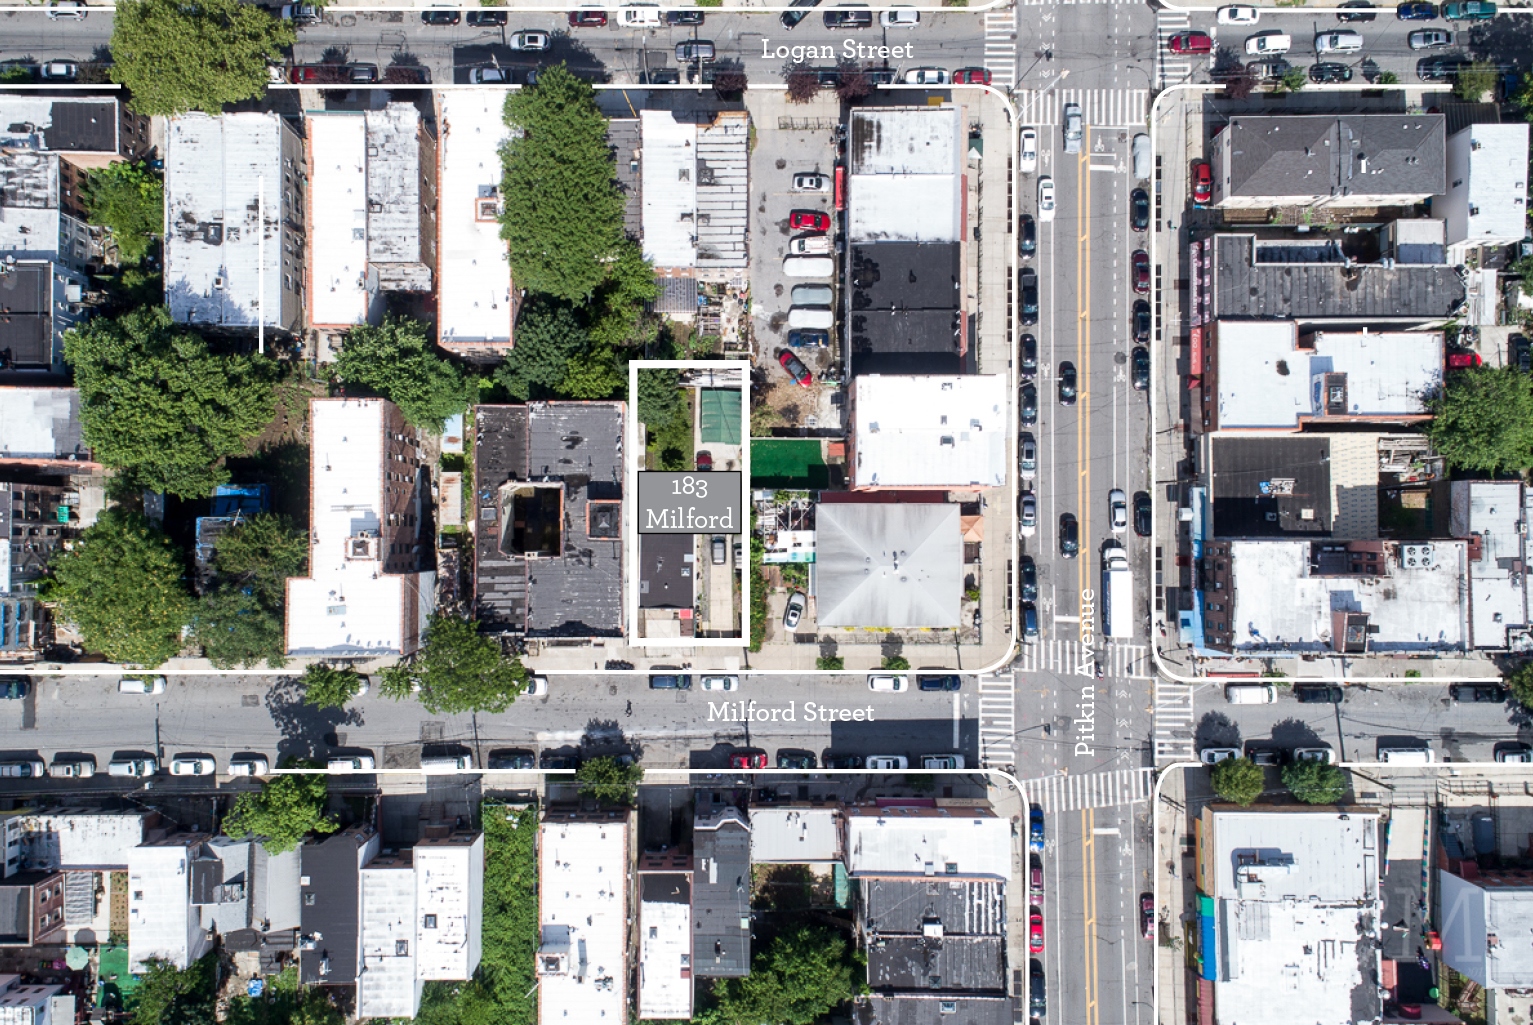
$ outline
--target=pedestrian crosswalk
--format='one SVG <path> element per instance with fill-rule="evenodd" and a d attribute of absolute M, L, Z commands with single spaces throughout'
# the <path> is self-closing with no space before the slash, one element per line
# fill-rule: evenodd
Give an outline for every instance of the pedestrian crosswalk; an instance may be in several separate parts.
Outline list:
<path fill-rule="evenodd" d="M 1017 68 L 1017 12 L 1013 7 L 1003 11 L 986 12 L 983 17 L 985 57 L 984 66 L 992 74 L 992 86 L 1003 89 L 1009 89 L 1015 84 Z"/>
<path fill-rule="evenodd" d="M 1090 808 L 1112 807 L 1144 802 L 1150 799 L 1154 785 L 1152 768 L 1138 768 L 1076 774 L 1060 774 L 1021 782 L 1029 803 L 1038 805 L 1046 813 L 1067 812 Z"/>
<path fill-rule="evenodd" d="M 981 767 L 1009 769 L 1015 765 L 1016 757 L 1015 747 L 1016 737 L 1015 718 L 1016 696 L 1014 673 L 1009 670 L 999 673 L 981 675 L 978 680 L 979 710 L 979 748 Z"/>
<path fill-rule="evenodd" d="M 1190 17 L 1186 12 L 1157 11 L 1158 69 L 1161 88 L 1187 81 L 1192 76 L 1193 62 L 1183 55 L 1171 53 L 1167 44 L 1171 37 L 1190 28 Z"/>
<path fill-rule="evenodd" d="M 1051 671 L 1056 673 L 1094 675 L 1090 662 L 1083 657 L 1083 648 L 1076 639 L 1049 638 L 1022 645 L 1021 653 L 1013 665 L 1013 669 L 1024 672 Z M 1154 673 L 1148 646 L 1109 642 L 1104 649 L 1097 652 L 1097 658 L 1101 661 L 1105 677 L 1109 679 L 1150 679 Z"/>
<path fill-rule="evenodd" d="M 1014 94 L 1020 125 L 1050 126 L 1062 124 L 1062 108 L 1072 102 L 1080 105 L 1086 127 L 1104 128 L 1143 127 L 1148 114 L 1149 91 L 1145 89 L 1050 89 L 1018 90 Z"/>
<path fill-rule="evenodd" d="M 1194 756 L 1194 732 L 1193 689 L 1190 685 L 1157 678 L 1153 688 L 1154 751 L 1156 762 L 1187 760 Z"/>

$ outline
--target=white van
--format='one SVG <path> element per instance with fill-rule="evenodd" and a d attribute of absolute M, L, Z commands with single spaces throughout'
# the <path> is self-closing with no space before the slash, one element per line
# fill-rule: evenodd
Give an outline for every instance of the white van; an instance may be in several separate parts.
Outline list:
<path fill-rule="evenodd" d="M 1228 702 L 1234 704 L 1267 704 L 1276 702 L 1276 689 L 1273 684 L 1227 684 L 1225 688 L 1225 695 Z"/>
<path fill-rule="evenodd" d="M 830 306 L 833 301 L 833 291 L 829 285 L 803 284 L 794 286 L 791 291 L 791 304 L 795 306 Z"/>
<path fill-rule="evenodd" d="M 108 774 L 112 776 L 140 778 L 155 775 L 158 768 L 156 760 L 152 758 L 127 759 L 113 760 L 108 763 Z"/>
<path fill-rule="evenodd" d="M 909 685 L 907 677 L 900 675 L 880 675 L 869 675 L 867 679 L 869 690 L 877 692 L 902 692 L 908 689 Z"/>
<path fill-rule="evenodd" d="M 472 756 L 468 755 L 444 756 L 422 758 L 421 763 L 422 770 L 427 773 L 437 772 L 444 773 L 449 773 L 461 771 L 472 771 L 474 766 Z"/>
<path fill-rule="evenodd" d="M 661 12 L 658 5 L 636 5 L 620 7 L 618 20 L 620 25 L 626 28 L 659 26 L 661 22 Z"/>
<path fill-rule="evenodd" d="M 1427 765 L 1435 762 L 1435 753 L 1428 747 L 1390 747 L 1380 746 L 1377 750 L 1378 761 L 1385 763 L 1403 765 Z"/>
<path fill-rule="evenodd" d="M 1149 180 L 1152 175 L 1152 154 L 1149 136 L 1143 133 L 1139 133 L 1134 136 L 1132 143 L 1132 160 L 1134 177 L 1138 180 Z"/>
<path fill-rule="evenodd" d="M 834 260 L 830 257 L 820 256 L 790 256 L 783 261 L 783 272 L 787 277 L 810 278 L 829 278 L 833 276 L 835 268 Z"/>
<path fill-rule="evenodd" d="M 829 307 L 813 306 L 795 306 L 790 309 L 788 320 L 788 327 L 796 329 L 814 329 L 829 330 L 834 324 L 834 313 Z"/>
<path fill-rule="evenodd" d="M 1314 38 L 1314 48 L 1317 54 L 1352 53 L 1362 51 L 1364 44 L 1363 37 L 1358 32 L 1349 30 L 1334 30 L 1318 33 Z"/>

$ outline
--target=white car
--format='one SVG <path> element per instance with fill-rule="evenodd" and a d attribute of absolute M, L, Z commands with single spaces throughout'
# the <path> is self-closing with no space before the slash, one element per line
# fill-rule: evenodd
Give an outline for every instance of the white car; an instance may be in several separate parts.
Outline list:
<path fill-rule="evenodd" d="M 1042 176 L 1038 182 L 1038 196 L 1037 205 L 1039 221 L 1053 221 L 1055 212 L 1055 187 L 1051 176 Z"/>
<path fill-rule="evenodd" d="M 1314 41 L 1314 48 L 1317 54 L 1346 53 L 1360 52 L 1364 46 L 1364 39 L 1360 33 L 1350 30 L 1335 30 L 1316 34 Z"/>
<path fill-rule="evenodd" d="M 170 765 L 170 774 L 174 776 L 204 776 L 213 775 L 216 770 L 216 764 L 213 758 L 191 755 L 179 755 L 172 758 Z"/>
<path fill-rule="evenodd" d="M 327 761 L 327 770 L 336 773 L 347 773 L 373 771 L 375 764 L 372 755 L 360 755 L 358 756 L 332 756 Z"/>
<path fill-rule="evenodd" d="M 1260 12 L 1257 7 L 1245 5 L 1232 5 L 1223 7 L 1218 10 L 1216 19 L 1218 24 L 1243 26 L 1256 24 L 1259 20 Z"/>
<path fill-rule="evenodd" d="M 164 693 L 166 688 L 166 678 L 161 676 L 146 677 L 124 677 L 118 680 L 118 692 L 124 694 L 142 694 L 155 695 Z"/>
<path fill-rule="evenodd" d="M 904 78 L 905 84 L 928 85 L 943 85 L 949 83 L 949 74 L 945 69 L 926 67 L 911 70 L 906 72 Z"/>
<path fill-rule="evenodd" d="M 732 675 L 706 675 L 701 678 L 701 689 L 705 691 L 733 691 L 737 689 L 739 684 L 738 676 Z"/>
<path fill-rule="evenodd" d="M 54 761 L 48 768 L 48 776 L 55 778 L 88 778 L 94 776 L 96 772 L 96 763 L 93 757 L 85 756 Z"/>
<path fill-rule="evenodd" d="M 112 776 L 142 778 L 155 775 L 159 769 L 156 759 L 147 757 L 141 758 L 129 758 L 111 761 L 108 765 L 108 774 Z"/>
<path fill-rule="evenodd" d="M 1038 156 L 1038 134 L 1035 127 L 1022 127 L 1020 134 L 1020 172 L 1026 174 L 1035 172 L 1037 168 Z"/>
<path fill-rule="evenodd" d="M 56 0 L 48 7 L 48 16 L 50 20 L 84 20 L 87 16 L 84 3 L 79 0 Z"/>
<path fill-rule="evenodd" d="M 1306 762 L 1317 762 L 1321 764 L 1330 764 L 1332 760 L 1332 752 L 1330 746 L 1320 746 L 1318 747 L 1303 747 L 1295 748 L 1292 752 L 1292 761 L 1296 764 Z"/>
<path fill-rule="evenodd" d="M 74 62 L 60 61 L 51 61 L 41 65 L 40 72 L 42 80 L 63 81 L 74 81 L 78 75 L 78 67 Z"/>
<path fill-rule="evenodd" d="M 793 191 L 806 192 L 829 192 L 832 183 L 830 176 L 816 172 L 794 174 L 792 182 Z"/>
<path fill-rule="evenodd" d="M 1020 471 L 1022 480 L 1031 480 L 1035 478 L 1037 467 L 1037 451 L 1036 442 L 1030 434 L 1023 437 L 1020 447 Z"/>
<path fill-rule="evenodd" d="M 870 691 L 879 692 L 891 692 L 895 693 L 907 690 L 909 685 L 907 677 L 900 675 L 869 675 L 867 679 Z"/>
<path fill-rule="evenodd" d="M 534 697 L 544 697 L 549 693 L 549 679 L 545 676 L 535 674 L 529 676 L 523 696 Z"/>
<path fill-rule="evenodd" d="M 965 761 L 963 756 L 959 754 L 950 755 L 924 755 L 920 760 L 922 769 L 928 770 L 941 769 L 965 769 Z"/>
<path fill-rule="evenodd" d="M 1024 494 L 1021 501 L 1020 520 L 1020 532 L 1023 537 L 1032 537 L 1036 533 L 1037 517 L 1036 499 L 1033 493 L 1029 492 Z"/>
<path fill-rule="evenodd" d="M 1111 529 L 1113 533 L 1120 534 L 1126 531 L 1128 523 L 1127 505 L 1125 492 L 1120 489 L 1111 489 L 1108 498 Z"/>
<path fill-rule="evenodd" d="M 914 8 L 908 7 L 896 7 L 881 13 L 880 19 L 881 25 L 886 28 L 894 27 L 907 28 L 913 28 L 918 26 L 920 22 L 920 12 Z"/>
<path fill-rule="evenodd" d="M 1290 50 L 1292 43 L 1291 35 L 1278 30 L 1269 30 L 1248 36 L 1244 45 L 1245 53 L 1253 55 L 1260 55 L 1286 53 Z"/>
<path fill-rule="evenodd" d="M 865 767 L 870 771 L 904 770 L 908 768 L 908 759 L 903 756 L 868 756 Z"/>
<path fill-rule="evenodd" d="M 790 596 L 786 604 L 783 622 L 785 629 L 792 631 L 796 629 L 807 607 L 807 597 L 803 592 L 795 591 Z"/>
<path fill-rule="evenodd" d="M 269 772 L 269 764 L 266 758 L 259 756 L 248 756 L 231 760 L 227 771 L 230 776 L 263 776 Z"/>
<path fill-rule="evenodd" d="M 0 777 L 38 778 L 44 776 L 47 770 L 43 762 L 29 759 L 25 760 L 0 762 Z"/>
<path fill-rule="evenodd" d="M 1224 761 L 1241 757 L 1241 752 L 1235 748 L 1204 748 L 1200 754 L 1200 759 L 1203 764 L 1212 766 Z"/>
<path fill-rule="evenodd" d="M 540 31 L 519 31 L 511 35 L 508 40 L 508 49 L 514 51 L 536 52 L 547 51 L 550 47 L 550 37 L 548 33 Z"/>

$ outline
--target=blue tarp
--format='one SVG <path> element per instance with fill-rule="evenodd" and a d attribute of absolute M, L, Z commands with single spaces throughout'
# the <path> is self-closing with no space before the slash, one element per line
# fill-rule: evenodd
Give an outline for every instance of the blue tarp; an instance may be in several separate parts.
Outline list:
<path fill-rule="evenodd" d="M 1201 972 L 1202 978 L 1212 981 L 1217 981 L 1217 944 L 1214 915 L 1214 900 L 1201 894 L 1199 898 L 1200 922 L 1200 938 Z"/>

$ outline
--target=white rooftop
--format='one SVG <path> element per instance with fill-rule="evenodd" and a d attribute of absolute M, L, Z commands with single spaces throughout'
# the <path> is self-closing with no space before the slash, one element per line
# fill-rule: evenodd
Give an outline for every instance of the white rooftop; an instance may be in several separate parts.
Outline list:
<path fill-rule="evenodd" d="M 419 1008 L 422 985 L 416 973 L 416 924 L 415 875 L 406 859 L 403 864 L 369 865 L 360 871 L 360 902 L 359 967 L 357 979 L 357 1017 L 363 1019 L 377 1017 L 412 1018 Z"/>
<path fill-rule="evenodd" d="M 1451 212 L 1456 241 L 1461 229 L 1463 241 L 1503 242 L 1524 237 L 1527 211 L 1528 179 L 1529 123 L 1524 122 L 1496 124 L 1474 124 L 1456 133 L 1449 141 L 1450 152 L 1462 143 L 1458 136 L 1468 135 L 1467 209 L 1463 210 L 1463 222 Z"/>
<path fill-rule="evenodd" d="M 1443 943 L 1443 961 L 1485 987 L 1526 989 L 1533 986 L 1533 945 L 1527 937 L 1533 918 L 1533 888 L 1516 872 L 1512 878 L 1502 877 L 1494 867 L 1478 879 L 1467 880 L 1445 869 L 1437 871 L 1436 880 L 1441 913 L 1437 918 Z"/>
<path fill-rule="evenodd" d="M 1367 612 L 1371 630 L 1367 642 L 1371 651 L 1419 652 L 1464 649 L 1468 645 L 1467 554 L 1463 541 L 1431 541 L 1432 563 L 1427 569 L 1402 567 L 1393 545 L 1386 552 L 1390 575 L 1378 577 L 1313 577 L 1309 575 L 1310 540 L 1231 541 L 1230 545 L 1234 595 L 1230 614 L 1236 653 L 1272 651 L 1332 651 L 1332 611 Z"/>
<path fill-rule="evenodd" d="M 402 653 L 406 638 L 405 620 L 413 601 L 418 622 L 424 625 L 434 601 L 434 573 L 382 573 L 380 559 L 349 559 L 348 539 L 381 530 L 384 501 L 384 400 L 378 399 L 324 399 L 311 403 L 311 537 L 310 576 L 289 578 L 287 597 L 287 648 L 290 653 L 351 652 Z"/>
<path fill-rule="evenodd" d="M 679 872 L 641 876 L 646 895 L 641 900 L 639 923 L 638 1010 L 640 1019 L 690 1020 L 692 1016 L 692 925 L 690 884 L 683 886 L 679 895 L 659 894 L 663 899 L 649 899 L 649 884 L 689 880 Z"/>
<path fill-rule="evenodd" d="M 368 321 L 369 295 L 365 286 L 368 240 L 367 125 L 359 114 L 338 114 L 308 117 L 308 153 L 311 170 L 309 186 L 311 288 L 309 303 L 310 322 L 319 326 L 351 326 Z"/>
<path fill-rule="evenodd" d="M 751 862 L 756 863 L 809 863 L 838 861 L 841 855 L 841 809 L 828 807 L 804 808 L 759 806 L 751 809 Z"/>
<path fill-rule="evenodd" d="M 59 188 L 59 158 L 58 154 L 24 149 L 0 149 L 0 254 L 21 258 L 53 259 L 57 256 L 60 232 Z"/>
<path fill-rule="evenodd" d="M 65 459 L 75 454 L 84 463 L 89 452 L 84 448 L 79 417 L 80 397 L 77 389 L 56 387 L 0 387 L 0 457 L 8 459 L 33 459 L 44 460 Z"/>
<path fill-rule="evenodd" d="M 413 104 L 394 102 L 379 110 L 366 110 L 367 138 L 367 197 L 371 205 L 368 216 L 368 259 L 373 263 L 413 263 L 422 260 L 420 173 L 422 155 L 420 133 L 420 112 Z"/>
<path fill-rule="evenodd" d="M 497 215 L 502 168 L 498 150 L 510 134 L 501 114 L 505 94 L 497 90 L 461 90 L 438 93 L 441 112 L 441 171 L 438 203 L 441 244 L 439 255 L 439 337 L 445 345 L 510 344 L 512 315 L 510 266 Z"/>
<path fill-rule="evenodd" d="M 954 503 L 823 503 L 818 506 L 815 537 L 817 622 L 822 626 L 943 628 L 958 626 L 963 573 L 960 507 Z"/>
<path fill-rule="evenodd" d="M 1312 350 L 1297 348 L 1297 325 L 1287 321 L 1220 322 L 1217 332 L 1217 368 L 1219 429 L 1226 430 L 1254 429 L 1298 430 L 1306 419 L 1326 415 L 1327 401 L 1322 374 L 1345 373 L 1345 416 L 1367 419 L 1426 416 L 1425 397 L 1441 385 L 1443 370 L 1443 337 L 1440 332 L 1316 333 Z"/>
<path fill-rule="evenodd" d="M 40 814 L 27 814 L 20 817 L 27 857 L 35 869 L 106 870 L 127 868 L 130 852 L 143 842 L 145 812 L 102 812 L 78 810 L 63 810 Z"/>
<path fill-rule="evenodd" d="M 1008 468 L 1007 379 L 1002 375 L 892 376 L 865 374 L 855 378 L 852 407 L 855 454 L 853 477 L 856 487 L 921 488 L 1004 487 Z"/>
<path fill-rule="evenodd" d="M 624 1025 L 627 1011 L 627 960 L 629 864 L 626 821 L 618 820 L 600 822 L 544 820 L 539 847 L 540 883 L 539 1020 L 542 1025 Z"/>
<path fill-rule="evenodd" d="M 190 904 L 189 860 L 191 851 L 186 844 L 169 842 L 136 846 L 128 851 L 129 900 L 128 905 L 130 970 L 137 974 L 144 971 L 148 960 L 165 960 L 179 969 L 185 969 L 211 947 L 211 936 L 202 928 L 199 911 Z"/>
<path fill-rule="evenodd" d="M 1303 1021 L 1333 1025 L 1376 1020 L 1379 1002 L 1377 991 L 1380 857 L 1377 813 L 1349 809 L 1345 817 L 1331 810 L 1283 812 L 1213 812 L 1211 895 L 1216 902 L 1215 1020 L 1223 1025 L 1288 1025 L 1295 1020 L 1294 1007 L 1304 1007 Z"/>
<path fill-rule="evenodd" d="M 281 324 L 284 166 L 282 120 L 276 113 L 244 112 L 216 116 L 192 113 L 170 117 L 166 131 L 165 169 L 166 247 L 165 287 L 167 303 L 176 321 L 253 328 L 261 318 L 268 325 Z M 264 213 L 264 221 L 258 223 L 258 209 Z M 264 256 L 264 282 L 259 270 Z M 264 308 L 259 301 L 264 283 Z"/>
<path fill-rule="evenodd" d="M 1525 626 L 1528 620 L 1525 575 L 1521 570 L 1523 555 L 1522 524 L 1526 522 L 1525 501 L 1533 500 L 1533 496 L 1525 496 L 1521 482 L 1457 481 L 1451 484 L 1449 534 L 1459 538 L 1479 537 L 1480 559 L 1469 561 L 1469 603 L 1473 648 L 1506 648 L 1508 630 Z"/>
<path fill-rule="evenodd" d="M 936 107 L 865 108 L 853 110 L 849 142 L 848 229 L 851 242 L 896 241 L 923 242 L 955 242 L 963 239 L 961 178 L 964 149 L 960 111 L 952 105 Z"/>
<path fill-rule="evenodd" d="M 422 927 L 417 933 L 416 954 L 419 978 L 427 980 L 465 980 L 471 978 L 480 961 L 484 863 L 483 834 L 476 834 L 472 843 L 421 841 L 413 850 L 415 866 L 416 903 L 421 915 L 431 913 L 436 917 L 431 928 Z"/>
<path fill-rule="evenodd" d="M 1008 820 L 998 818 L 986 808 L 868 808 L 856 807 L 846 811 L 846 865 L 851 876 L 945 876 L 1009 878 L 1011 863 L 1011 826 Z"/>
<path fill-rule="evenodd" d="M 643 242 L 643 253 L 656 267 L 669 268 L 693 267 L 696 263 L 697 151 L 697 128 L 695 124 L 677 122 L 671 111 L 640 111 L 642 150 L 641 179 Z"/>

